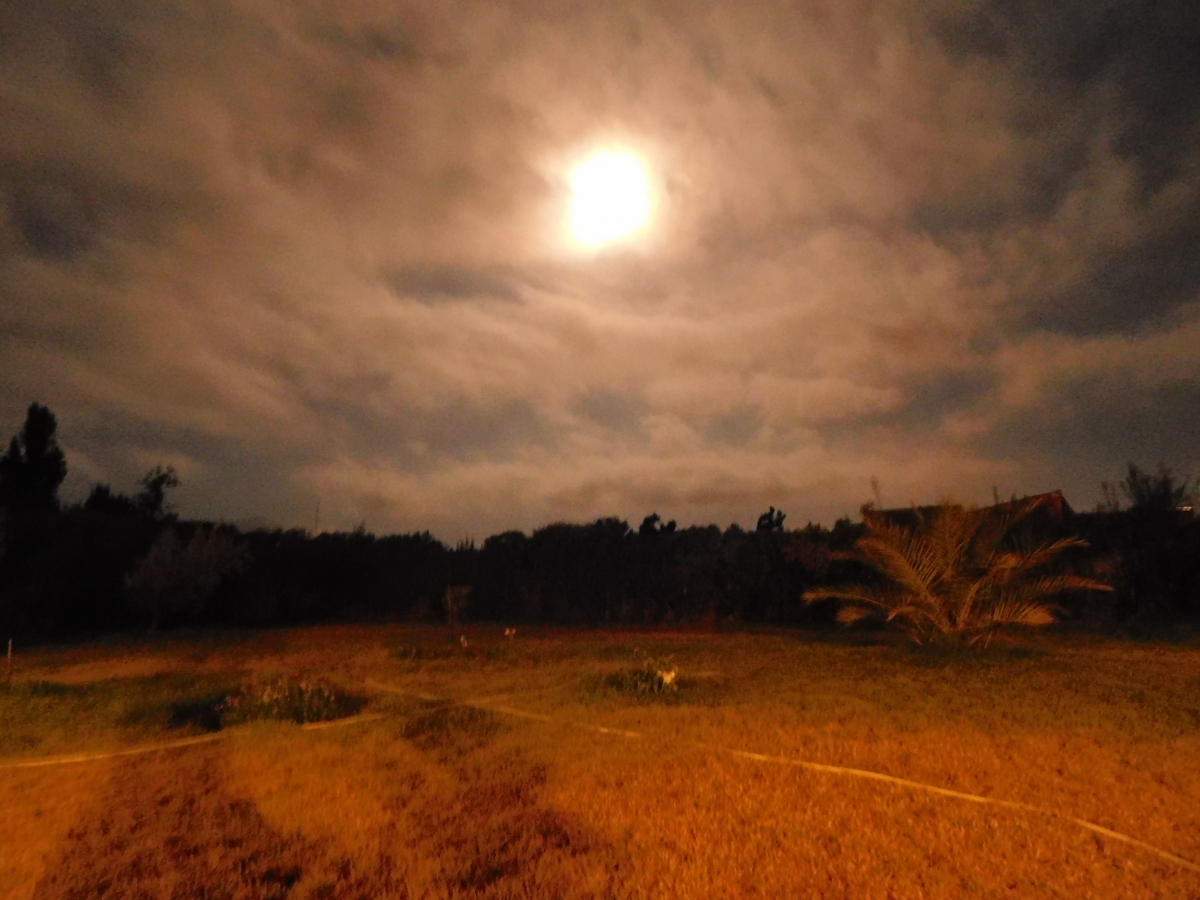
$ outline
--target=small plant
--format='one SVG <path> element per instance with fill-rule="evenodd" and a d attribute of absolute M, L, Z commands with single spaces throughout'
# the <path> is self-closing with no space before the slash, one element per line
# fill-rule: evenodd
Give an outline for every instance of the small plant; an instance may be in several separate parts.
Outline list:
<path fill-rule="evenodd" d="M 177 703 L 172 708 L 167 728 L 174 729 L 194 725 L 206 732 L 220 731 L 223 725 L 222 717 L 227 707 L 230 697 L 223 694 Z"/>
<path fill-rule="evenodd" d="M 640 665 L 634 669 L 609 675 L 604 680 L 605 686 L 622 693 L 631 693 L 637 695 L 660 695 L 673 693 L 678 690 L 678 671 L 671 657 L 651 657 L 645 655 Z"/>

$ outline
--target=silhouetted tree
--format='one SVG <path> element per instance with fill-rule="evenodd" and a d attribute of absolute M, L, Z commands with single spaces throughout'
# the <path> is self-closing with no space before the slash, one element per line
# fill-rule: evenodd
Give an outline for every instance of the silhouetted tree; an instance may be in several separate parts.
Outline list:
<path fill-rule="evenodd" d="M 638 534 L 642 536 L 663 533 L 672 533 L 676 531 L 677 525 L 674 519 L 664 523 L 658 513 L 655 512 L 645 517 L 638 529 Z"/>
<path fill-rule="evenodd" d="M 832 533 L 821 526 L 810 522 L 805 528 L 791 533 L 783 549 L 784 556 L 787 562 L 792 584 L 797 585 L 801 596 L 805 591 L 825 583 L 836 566 L 831 549 Z M 818 627 L 829 627 L 836 624 L 837 602 L 830 600 L 823 603 L 809 604 L 802 603 L 795 609 L 795 618 L 805 624 Z"/>
<path fill-rule="evenodd" d="M 522 592 L 523 618 L 547 620 L 565 624 L 596 623 L 611 620 L 622 604 L 631 575 L 629 570 L 631 529 L 624 520 L 605 517 L 585 526 L 558 522 L 534 531 L 527 549 L 528 566 L 524 579 L 525 588 Z"/>
<path fill-rule="evenodd" d="M 244 562 L 245 550 L 230 530 L 209 526 L 200 526 L 187 538 L 182 537 L 177 526 L 167 526 L 147 553 L 137 564 L 125 582 L 136 604 L 152 614 L 151 631 L 155 630 L 169 618 L 199 614 L 210 596 L 225 576 L 241 568 Z"/>
<path fill-rule="evenodd" d="M 57 509 L 57 492 L 68 471 L 64 454 L 58 446 L 56 437 L 57 423 L 55 416 L 47 407 L 35 402 L 28 407 L 25 423 L 19 434 L 13 437 L 7 450 L 0 459 L 0 506 L 16 510 L 39 508 Z"/>
<path fill-rule="evenodd" d="M 1142 612 L 1171 615 L 1185 612 L 1195 604 L 1200 590 L 1200 566 L 1197 562 L 1198 536 L 1190 516 L 1182 508 L 1192 505 L 1200 488 L 1200 482 L 1187 477 L 1177 478 L 1166 466 L 1160 465 L 1157 474 L 1149 474 L 1130 461 L 1125 478 L 1119 482 L 1120 491 L 1131 501 L 1131 508 L 1120 514 L 1117 541 L 1119 590 L 1116 609 L 1117 617 L 1123 620 Z"/>
<path fill-rule="evenodd" d="M 179 487 L 181 483 L 173 467 L 163 467 L 159 465 L 147 472 L 139 481 L 140 491 L 132 497 L 113 490 L 109 485 L 101 483 L 94 486 L 82 505 L 83 510 L 111 515 L 125 515 L 140 513 L 154 519 L 168 518 L 172 512 L 166 500 L 166 491 Z"/>
<path fill-rule="evenodd" d="M 494 621 L 512 621 L 524 617 L 530 604 L 527 597 L 529 589 L 528 576 L 530 538 L 520 531 L 510 531 L 487 537 L 478 553 L 475 589 L 473 593 L 473 609 L 478 617 Z"/>
<path fill-rule="evenodd" d="M 771 506 L 768 511 L 759 516 L 756 527 L 756 532 L 782 532 L 784 529 L 784 521 L 787 515 Z"/>
<path fill-rule="evenodd" d="M 115 516 L 130 515 L 139 511 L 139 506 L 134 499 L 115 491 L 106 484 L 96 484 L 89 493 L 82 506 L 85 511 Z"/>
<path fill-rule="evenodd" d="M 1132 510 L 1141 513 L 1173 513 L 1181 507 L 1193 504 L 1200 489 L 1200 479 L 1194 480 L 1188 477 L 1177 479 L 1169 468 L 1160 464 L 1157 476 L 1143 471 L 1135 464 L 1129 461 L 1126 477 L 1119 482 L 1120 489 L 1132 503 Z"/>
<path fill-rule="evenodd" d="M 464 585 L 448 585 L 443 594 L 443 606 L 446 616 L 446 620 L 452 635 L 458 632 L 460 615 L 466 608 L 471 590 L 470 586 Z"/>
<path fill-rule="evenodd" d="M 155 518 L 159 518 L 169 515 L 171 511 L 166 501 L 167 490 L 179 487 L 181 483 L 173 467 L 169 466 L 165 468 L 160 465 L 155 467 L 144 475 L 140 482 L 141 490 L 134 499 L 138 509 Z"/>

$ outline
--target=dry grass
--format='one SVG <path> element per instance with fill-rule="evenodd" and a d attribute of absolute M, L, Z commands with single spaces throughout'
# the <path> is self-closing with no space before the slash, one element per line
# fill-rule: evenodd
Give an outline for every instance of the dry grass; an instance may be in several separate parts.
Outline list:
<path fill-rule="evenodd" d="M 0 884 L 13 900 L 33 897 L 35 887 L 47 872 L 47 867 L 75 824 L 88 815 L 109 783 L 112 761 L 99 761 L 88 765 L 0 772 Z"/>
<path fill-rule="evenodd" d="M 443 630 L 393 628 L 319 629 L 43 650 L 22 659 L 13 696 L 0 701 L 41 753 L 123 746 L 166 735 L 154 716 L 131 715 L 130 697 L 162 699 L 144 687 L 274 673 L 319 674 L 360 690 L 367 677 L 438 697 L 470 698 L 550 716 L 546 722 L 380 694 L 371 703 L 382 719 L 309 733 L 291 725 L 259 724 L 230 731 L 218 744 L 69 766 L 0 772 L 0 886 L 16 900 L 107 896 L 268 898 L 435 897 L 951 897 L 1198 898 L 1200 875 L 1057 818 L 967 803 L 888 785 L 745 759 L 697 746 L 697 742 L 887 773 L 944 787 L 1049 808 L 1121 831 L 1191 860 L 1200 860 L 1200 647 L 1040 637 L 1027 648 L 1002 647 L 982 657 L 918 655 L 903 647 L 826 643 L 777 634 L 738 635 L 528 632 L 506 642 L 499 629 L 469 633 L 465 652 Z M 671 657 L 680 672 L 679 692 L 637 696 L 603 687 L 646 655 Z M 79 686 L 83 693 L 38 695 L 36 710 L 18 689 L 39 680 Z M 638 739 L 596 733 L 571 722 L 636 731 Z M 117 697 L 86 705 L 78 697 Z"/>

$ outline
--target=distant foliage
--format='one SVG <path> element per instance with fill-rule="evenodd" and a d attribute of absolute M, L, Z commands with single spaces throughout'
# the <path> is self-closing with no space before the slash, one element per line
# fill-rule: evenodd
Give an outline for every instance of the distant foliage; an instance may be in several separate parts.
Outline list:
<path fill-rule="evenodd" d="M 839 620 L 849 625 L 878 613 L 900 625 L 917 644 L 945 638 L 973 645 L 988 638 L 996 629 L 1011 625 L 1040 626 L 1055 622 L 1054 609 L 1046 601 L 1068 591 L 1109 591 L 1111 586 L 1092 578 L 1049 569 L 1064 551 L 1086 545 L 1078 538 L 1066 537 L 1025 550 L 1011 536 L 1015 526 L 1041 504 L 1038 499 L 982 509 L 970 509 L 946 502 L 927 512 L 915 510 L 916 525 L 895 524 L 885 512 L 863 508 L 866 531 L 849 554 L 842 554 L 878 576 L 843 586 L 819 588 L 807 592 L 809 602 L 830 599 L 841 601 Z"/>
<path fill-rule="evenodd" d="M 253 531 L 243 536 L 250 556 L 244 569 L 215 593 L 208 611 L 215 621 L 254 625 L 293 624 L 341 619 L 368 620 L 407 618 L 435 619 L 446 586 L 452 581 L 464 583 L 454 565 L 455 553 L 426 532 L 380 537 L 364 532 L 328 532 L 313 536 L 299 529 L 286 531 Z"/>
<path fill-rule="evenodd" d="M 155 519 L 170 518 L 170 507 L 166 500 L 166 491 L 179 487 L 181 483 L 173 467 L 155 466 L 140 479 L 141 490 L 132 497 L 116 492 L 106 484 L 96 484 L 81 507 L 86 511 L 111 515 L 126 515 L 139 514 Z"/>
<path fill-rule="evenodd" d="M 784 521 L 787 515 L 771 506 L 768 510 L 759 516 L 756 526 L 756 532 L 782 532 L 784 528 Z"/>
<path fill-rule="evenodd" d="M 1171 470 L 1161 464 L 1157 474 L 1153 475 L 1140 469 L 1135 463 L 1129 462 L 1126 477 L 1119 482 L 1120 489 L 1131 502 L 1133 511 L 1139 513 L 1174 513 L 1184 507 L 1191 506 L 1200 492 L 1200 479 L 1177 478 Z"/>
<path fill-rule="evenodd" d="M 170 513 L 170 509 L 166 501 L 166 494 L 168 490 L 179 487 L 181 483 L 173 467 L 155 466 L 141 480 L 141 490 L 134 499 L 134 503 L 140 511 L 154 518 L 160 518 Z"/>
<path fill-rule="evenodd" d="M 1194 507 L 1200 488 L 1200 480 L 1177 476 L 1162 464 L 1155 475 L 1129 462 L 1125 477 L 1118 482 L 1115 491 L 1111 484 L 1104 484 L 1106 498 L 1090 524 L 1098 544 L 1112 566 L 1117 591 L 1116 616 L 1121 622 L 1136 618 L 1168 619 L 1200 614 L 1200 524 L 1196 521 Z M 1128 509 L 1121 510 L 1116 491 L 1131 503 Z"/>
<path fill-rule="evenodd" d="M 638 530 L 639 536 L 648 536 L 656 534 L 669 533 L 676 532 L 677 524 L 674 519 L 664 523 L 658 513 L 652 513 L 644 518 Z"/>
<path fill-rule="evenodd" d="M 184 537 L 175 525 L 164 529 L 146 555 L 137 564 L 126 580 L 126 585 L 136 605 L 152 614 L 151 630 L 155 630 L 167 620 L 194 616 L 202 611 L 209 597 L 225 577 L 241 568 L 245 560 L 245 551 L 233 532 L 213 526 L 202 526 L 195 529 L 190 536 Z"/>
<path fill-rule="evenodd" d="M 459 626 L 460 617 L 467 605 L 471 588 L 465 585 L 448 585 L 443 594 L 443 606 L 446 614 L 447 622 L 452 632 L 456 632 Z"/>
<path fill-rule="evenodd" d="M 450 620 L 456 630 L 467 618 L 510 625 L 525 622 L 564 625 L 697 625 L 720 629 L 754 623 L 824 628 L 870 611 L 908 625 L 918 639 L 945 632 L 971 641 L 1005 621 L 1043 622 L 1053 615 L 1157 626 L 1200 615 L 1200 524 L 1193 511 L 1200 483 L 1160 467 L 1155 472 L 1130 464 L 1123 478 L 1105 484 L 1106 501 L 1091 514 L 1044 510 L 1015 529 L 1042 552 L 1022 556 L 1014 534 L 996 535 L 997 523 L 960 508 L 942 522 L 939 511 L 866 511 L 862 524 L 843 517 L 830 528 L 814 524 L 788 529 L 785 512 L 771 506 L 753 527 L 682 526 L 651 511 L 635 529 L 615 516 L 586 523 L 552 523 L 528 533 L 511 531 L 450 547 L 426 532 L 377 536 L 365 530 L 311 534 L 303 529 L 237 531 L 227 526 L 178 522 L 169 499 L 180 480 L 171 467 L 154 466 L 128 494 L 97 483 L 81 504 L 62 507 L 56 494 L 68 467 L 57 441 L 57 419 L 36 402 L 27 409 L 24 425 L 0 457 L 0 634 L 27 641 L 153 624 L 291 625 L 332 621 Z M 884 545 L 900 555 L 928 547 L 933 532 L 955 520 L 973 533 L 957 576 L 909 592 L 922 601 L 901 601 L 904 581 L 890 576 Z M 1050 591 L 1068 574 L 1115 586 L 1111 601 L 1094 594 Z M 1025 561 L 983 578 L 987 542 L 994 553 Z M 956 583 L 980 582 L 971 602 Z M 1010 527 L 1017 524 L 1019 508 L 1004 504 Z M 1055 542 L 1077 532 L 1089 541 Z"/>
<path fill-rule="evenodd" d="M 57 419 L 48 408 L 35 402 L 28 407 L 25 423 L 20 432 L 13 437 L 6 452 L 0 458 L 0 506 L 18 512 L 36 508 L 52 509 L 58 506 L 57 492 L 67 473 L 65 457 L 57 442 Z"/>

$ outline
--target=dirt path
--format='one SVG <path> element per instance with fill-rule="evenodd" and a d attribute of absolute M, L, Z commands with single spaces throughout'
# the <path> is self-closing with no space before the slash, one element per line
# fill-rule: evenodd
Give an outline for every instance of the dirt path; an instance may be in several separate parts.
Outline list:
<path fill-rule="evenodd" d="M 193 747 L 123 760 L 116 766 L 105 800 L 74 827 L 34 893 L 35 900 L 91 900 L 95 898 L 171 898 L 175 900 L 283 900 L 304 881 L 304 895 L 325 898 L 399 898 L 407 895 L 385 871 L 361 875 L 348 861 L 333 859 L 321 848 L 296 835 L 283 835 L 272 829 L 250 800 L 232 795 L 225 787 L 221 751 L 215 747 Z"/>
<path fill-rule="evenodd" d="M 449 707 L 418 716 L 405 728 L 409 764 L 396 767 L 386 752 L 364 761 L 393 773 L 393 781 L 380 798 L 389 819 L 368 851 L 360 846 L 352 856 L 328 839 L 312 839 L 265 816 L 253 799 L 233 788 L 228 747 L 219 742 L 116 758 L 108 784 L 51 857 L 32 900 L 399 900 L 410 897 L 453 898 L 555 897 L 592 900 L 618 897 L 616 872 L 628 869 L 628 858 L 577 822 L 541 803 L 547 772 L 515 747 L 493 745 L 501 726 L 486 712 Z M 311 803 L 310 816 L 337 820 L 336 800 Z M 302 778 L 322 778 L 320 770 L 301 769 Z"/>

